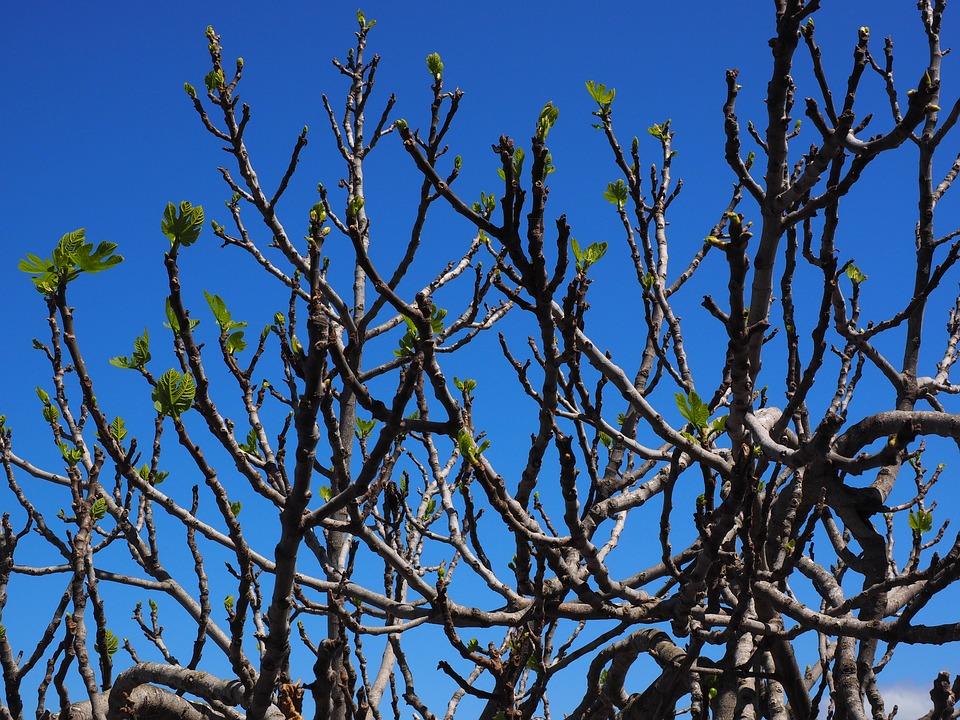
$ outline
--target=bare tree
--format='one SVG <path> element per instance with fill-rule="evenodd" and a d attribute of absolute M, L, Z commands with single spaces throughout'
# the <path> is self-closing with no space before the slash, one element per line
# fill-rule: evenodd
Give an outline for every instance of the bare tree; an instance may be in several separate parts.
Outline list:
<path fill-rule="evenodd" d="M 560 113 L 548 102 L 536 120 L 526 151 L 505 135 L 493 146 L 503 184 L 474 203 L 458 190 L 462 157 L 449 158 L 447 139 L 463 94 L 447 88 L 440 56 L 426 57 L 433 97 L 422 129 L 393 116 L 395 100 L 374 97 L 379 58 L 366 48 L 374 22 L 359 12 L 355 46 L 335 64 L 347 86 L 342 102 L 322 97 L 344 179 L 286 225 L 278 210 L 309 136 L 305 126 L 276 188 L 262 184 L 244 136 L 252 113 L 237 95 L 244 62 L 225 68 L 220 37 L 207 28 L 211 64 L 203 92 L 184 86 L 203 127 L 233 158 L 220 172 L 232 196 L 212 234 L 245 254 L 290 300 L 253 340 L 218 295 L 206 293 L 215 330 L 188 308 L 180 264 L 193 261 L 206 218 L 201 206 L 170 203 L 162 218 L 172 370 L 157 369 L 147 333 L 111 364 L 139 374 L 154 406 L 152 425 L 133 429 L 97 400 L 112 371 L 87 364 L 69 296 L 72 282 L 120 263 L 115 244 L 88 244 L 82 229 L 63 235 L 50 254 L 20 261 L 45 302 L 48 333 L 34 344 L 52 371 L 38 395 L 46 428 L 62 462 L 20 455 L 14 431 L 0 419 L 0 451 L 7 484 L 19 507 L 4 515 L 0 545 L 0 612 L 10 592 L 29 594 L 33 576 L 63 577 L 62 596 L 32 649 L 20 653 L 0 631 L 6 719 L 24 718 L 24 678 L 37 677 L 37 720 L 300 718 L 306 692 L 318 720 L 479 717 L 483 720 L 549 717 L 557 683 L 582 685 L 578 702 L 553 712 L 575 719 L 704 718 L 892 718 L 877 682 L 899 645 L 957 643 L 960 623 L 922 624 L 918 616 L 960 576 L 960 534 L 951 544 L 928 496 L 943 474 L 940 438 L 960 442 L 960 416 L 948 411 L 960 329 L 960 296 L 948 310 L 945 335 L 923 329 L 928 301 L 960 257 L 960 230 L 935 231 L 937 207 L 960 171 L 960 156 L 941 177 L 934 159 L 960 115 L 960 101 L 941 109 L 941 23 L 947 0 L 919 0 L 919 26 L 929 50 L 919 77 L 895 83 L 893 41 L 879 44 L 861 27 L 843 97 L 833 97 L 813 25 L 819 0 L 777 0 L 764 129 L 738 120 L 738 71 L 728 70 L 722 117 L 734 187 L 697 253 L 670 267 L 668 217 L 682 186 L 674 177 L 675 137 L 669 121 L 647 128 L 659 150 L 647 173 L 637 140 L 624 146 L 614 128 L 614 89 L 586 83 L 618 176 L 603 193 L 619 219 L 636 286 L 624 289 L 623 324 L 633 332 L 635 355 L 614 357 L 590 337 L 590 285 L 603 271 L 607 243 L 578 244 L 563 213 L 549 221 L 550 133 Z M 877 158 L 904 147 L 917 149 L 917 219 L 915 264 L 909 302 L 889 318 L 871 318 L 859 299 L 866 276 L 842 250 L 841 205 Z M 499 429 L 475 422 L 476 381 L 443 371 L 482 361 L 470 344 L 500 324 L 499 345 L 516 394 L 496 399 L 504 414 L 524 402 L 536 409 L 525 459 L 511 464 L 491 460 Z M 378 261 L 377 244 L 398 242 L 399 219 L 378 231 L 364 188 L 367 157 L 389 142 L 401 142 L 411 162 L 396 170 L 420 185 L 398 263 Z M 718 322 L 729 342 L 711 352 L 720 382 L 697 381 L 687 352 L 696 344 L 675 309 L 691 278 L 709 262 L 718 279 L 698 322 Z M 422 252 L 427 216 L 437 208 L 462 216 L 463 236 L 444 259 Z M 144 638 L 121 639 L 107 627 L 117 585 L 133 587 L 150 599 L 132 610 Z M 629 521 L 658 535 L 658 562 L 644 568 L 620 541 Z M 953 718 L 960 685 L 943 672 L 932 683 L 930 719 Z M 791 68 L 802 61 L 817 81 L 802 135 Z M 454 693 L 444 707 L 431 706 L 423 689 L 435 658 Z M 196 482 L 164 485 L 163 454 L 178 449 Z M 858 89 L 879 82 L 890 103 L 873 114 L 857 106 Z M 222 602 L 211 590 L 212 558 L 224 556 L 231 588 Z M 448 643 L 424 662 L 416 637 L 440 628 Z M 328 243 L 339 236 L 353 249 L 348 267 L 331 262 Z M 867 389 L 890 407 L 863 415 L 856 400 Z M 176 638 L 164 637 L 160 603 L 180 617 Z M 167 558 L 187 553 L 194 577 Z M 313 661 L 296 661 L 290 645 L 306 647 Z M 894 552 L 894 537 L 909 539 L 907 552 Z M 633 687 L 635 665 L 650 679 Z"/>

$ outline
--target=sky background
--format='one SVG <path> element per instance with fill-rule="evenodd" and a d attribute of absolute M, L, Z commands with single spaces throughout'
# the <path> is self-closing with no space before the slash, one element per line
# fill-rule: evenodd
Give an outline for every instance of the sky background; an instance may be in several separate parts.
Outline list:
<path fill-rule="evenodd" d="M 239 55 L 247 62 L 240 95 L 254 107 L 247 144 L 266 187 L 276 184 L 300 127 L 311 125 L 310 143 L 281 209 L 292 238 L 301 235 L 318 180 L 334 190 L 342 171 L 319 101 L 324 91 L 338 104 L 345 86 L 329 60 L 351 45 L 356 7 L 353 3 L 241 3 L 8 3 L 0 36 L 0 159 L 0 203 L 3 209 L 0 319 L 5 335 L 0 361 L 5 379 L 0 406 L 15 429 L 18 451 L 50 459 L 33 388 L 50 380 L 29 340 L 46 332 L 42 299 L 14 265 L 27 252 L 47 253 L 61 233 L 84 226 L 90 239 L 116 241 L 127 261 L 109 274 L 80 281 L 70 290 L 84 344 L 109 413 L 149 422 L 147 395 L 138 379 L 106 365 L 107 357 L 128 352 L 132 338 L 147 326 L 159 346 L 165 289 L 159 219 L 166 201 L 188 199 L 208 208 L 208 217 L 225 223 L 225 189 L 215 168 L 230 159 L 204 131 L 182 90 L 184 80 L 201 88 L 208 61 L 203 30 L 211 22 L 223 38 L 226 68 Z M 460 190 L 470 199 L 497 186 L 491 144 L 503 133 L 526 145 L 543 102 L 553 100 L 562 113 L 549 139 L 557 171 L 552 177 L 551 213 L 566 212 L 581 243 L 608 239 L 613 247 L 593 292 L 593 337 L 629 358 L 643 334 L 642 319 L 629 314 L 639 300 L 615 216 L 600 194 L 616 172 L 603 138 L 590 127 L 592 103 L 582 86 L 590 78 L 617 88 L 615 123 L 624 142 L 639 134 L 645 163 L 657 158 L 645 128 L 670 117 L 677 133 L 675 171 L 686 183 L 671 220 L 671 254 L 681 268 L 724 208 L 732 179 L 722 155 L 725 68 L 740 67 L 739 118 L 763 124 L 773 3 L 496 2 L 366 3 L 365 15 L 378 21 L 369 46 L 383 57 L 371 113 L 377 113 L 391 91 L 397 94 L 396 114 L 418 128 L 427 118 L 430 82 L 422 60 L 430 51 L 442 54 L 447 84 L 467 91 L 449 142 L 465 158 Z M 871 277 L 863 292 L 868 317 L 882 318 L 904 305 L 916 214 L 915 150 L 876 162 L 846 205 L 839 246 Z M 924 39 L 913 1 L 832 2 L 815 20 L 835 96 L 841 96 L 858 27 L 869 24 L 878 55 L 884 35 L 895 37 L 900 91 L 915 86 L 924 62 Z M 188 296 L 199 299 L 202 288 L 223 294 L 236 316 L 250 321 L 254 333 L 284 305 L 283 295 L 257 279 L 246 256 L 216 246 L 209 231 L 184 265 Z M 370 161 L 367 207 L 374 221 L 375 257 L 388 265 L 405 238 L 418 178 L 394 137 L 389 137 Z M 703 292 L 723 293 L 725 268 L 712 256 L 680 302 L 699 382 L 707 389 L 716 383 L 725 337 L 698 304 Z M 495 426 L 493 456 L 506 463 L 523 448 L 531 408 L 502 409 L 480 396 L 478 416 Z M 925 688 L 949 656 L 923 648 L 903 648 L 885 676 L 888 686 Z M 60 580 L 32 584 L 16 579 L 3 623 L 25 634 L 47 614 L 46 606 L 34 602 L 36 587 L 50 588 L 50 603 L 58 597 Z M 480 388 L 517 389 L 491 337 L 467 352 L 462 369 L 480 379 Z M 442 211 L 428 228 L 426 256 L 441 265 L 469 242 L 469 228 Z M 958 281 L 954 271 L 930 305 L 928 370 L 942 349 L 942 327 Z M 876 131 L 890 127 L 882 86 L 869 75 L 857 111 L 876 111 Z M 860 409 L 890 406 L 890 392 L 868 379 Z M 807 59 L 800 51 L 796 72 L 800 118 L 803 97 L 813 94 Z M 948 196 L 937 215 L 941 233 L 960 221 L 954 200 Z M 947 57 L 942 105 L 949 105 L 960 86 L 953 79 L 955 58 Z M 929 610 L 930 623 L 957 619 L 949 600 Z M 950 12 L 944 25 L 945 46 L 958 36 L 960 13 Z M 119 592 L 115 614 L 124 619 L 135 594 Z M 957 492 L 948 478 L 937 497 L 944 504 L 956 503 Z M 167 629 L 186 651 L 194 630 Z M 424 691 L 435 702 L 449 692 L 446 680 Z M 931 444 L 949 464 L 957 450 Z M 642 529 L 632 528 L 628 541 L 643 545 Z M 958 144 L 949 140 L 942 162 L 949 163 Z M 262 525 L 264 549 L 272 543 L 269 524 Z M 7 508 L 12 498 L 0 490 L 0 507 Z M 757 218 L 754 205 L 743 203 L 748 218 Z M 424 643 L 424 668 L 434 667 Z"/>

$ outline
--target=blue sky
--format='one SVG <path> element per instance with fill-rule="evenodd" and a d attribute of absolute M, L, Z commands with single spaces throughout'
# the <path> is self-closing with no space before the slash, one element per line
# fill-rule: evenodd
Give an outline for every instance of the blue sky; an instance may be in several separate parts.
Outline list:
<path fill-rule="evenodd" d="M 84 343 L 96 369 L 100 395 L 126 416 L 136 418 L 144 393 L 140 383 L 105 364 L 106 357 L 127 352 L 131 341 L 146 325 L 159 340 L 165 291 L 159 218 L 166 201 L 185 199 L 207 206 L 209 217 L 225 222 L 225 192 L 215 167 L 230 159 L 203 130 L 182 91 L 184 80 L 200 87 L 208 63 L 203 29 L 211 22 L 222 36 L 226 61 L 241 54 L 247 63 L 240 95 L 254 107 L 248 140 L 255 163 L 268 186 L 275 182 L 303 123 L 311 126 L 311 141 L 283 207 L 290 228 L 298 228 L 321 180 L 333 189 L 341 171 L 320 104 L 321 91 L 339 99 L 344 87 L 329 58 L 343 55 L 352 38 L 356 6 L 342 3 L 240 3 L 19 3 L 8 8 L 0 37 L 0 82 L 6 99 L 0 112 L 0 195 L 3 205 L 0 320 L 6 333 L 0 360 L 7 382 L 0 404 L 16 430 L 19 450 L 50 454 L 40 434 L 33 386 L 49 380 L 29 341 L 45 332 L 42 301 L 14 263 L 27 252 L 46 252 L 63 232 L 84 225 L 91 239 L 117 241 L 127 261 L 108 275 L 77 283 L 72 294 Z M 505 133 L 525 144 L 542 103 L 552 99 L 562 112 L 550 139 L 556 166 L 550 207 L 567 213 L 578 239 L 617 242 L 595 288 L 591 320 L 596 338 L 628 357 L 643 320 L 621 318 L 637 300 L 614 216 L 600 194 L 616 172 L 602 137 L 591 128 L 591 102 L 582 85 L 591 78 L 617 88 L 615 119 L 623 140 L 640 134 L 646 162 L 655 158 L 644 128 L 670 117 L 677 132 L 675 171 L 687 184 L 671 223 L 671 251 L 678 264 L 694 253 L 726 201 L 732 177 L 722 158 L 723 70 L 741 68 L 740 120 L 762 121 L 772 27 L 772 2 L 723 3 L 501 2 L 473 3 L 367 3 L 364 12 L 379 21 L 369 45 L 382 55 L 375 109 L 394 91 L 398 97 L 396 113 L 416 128 L 426 117 L 429 81 L 422 58 L 434 50 L 443 56 L 446 81 L 467 91 L 450 143 L 464 157 L 463 192 L 470 197 L 496 186 L 490 144 Z M 907 293 L 902 269 L 910 257 L 915 216 L 914 152 L 910 149 L 877 163 L 847 205 L 840 246 L 872 279 L 863 289 L 869 316 L 882 317 L 903 304 Z M 842 91 L 858 26 L 870 25 L 878 53 L 882 36 L 893 34 L 898 54 L 897 74 L 903 89 L 914 86 L 923 62 L 923 36 L 912 2 L 832 2 L 817 18 L 818 35 L 836 94 Z M 235 314 L 259 329 L 282 305 L 282 296 L 236 280 L 252 268 L 239 253 L 217 250 L 208 230 L 205 242 L 183 270 L 194 299 L 203 288 L 223 294 Z M 368 207 L 383 243 L 374 248 L 385 261 L 392 257 L 391 236 L 404 233 L 415 173 L 391 137 L 371 161 Z M 724 267 L 708 262 L 681 305 L 694 350 L 690 358 L 705 388 L 715 383 L 723 336 L 698 305 L 702 292 L 722 293 Z M 524 445 L 529 407 L 502 416 L 491 401 L 477 410 L 499 429 L 493 446 L 504 462 Z M 482 342 L 463 362 L 485 388 L 516 389 L 493 342 Z M 904 662 L 887 671 L 894 681 L 926 683 L 945 656 L 904 648 Z M 468 229 L 442 212 L 429 230 L 428 249 L 444 259 L 469 239 Z M 928 324 L 935 358 L 956 274 L 934 298 Z M 889 127 L 881 86 L 869 77 L 859 106 L 877 113 L 876 127 Z M 10 612 L 35 617 L 22 583 L 12 586 Z M 890 402 L 889 391 L 880 385 L 866 387 L 863 409 Z M 802 52 L 796 72 L 800 98 L 814 93 Z M 948 197 L 940 212 L 941 231 L 960 219 Z M 946 105 L 960 87 L 950 76 L 955 59 L 949 57 L 944 82 Z M 959 13 L 947 13 L 945 44 L 957 35 Z M 956 499 L 956 490 L 942 488 L 941 503 Z M 126 599 L 117 601 L 116 614 L 126 618 Z M 931 621 L 950 616 L 941 609 Z M 11 498 L 0 491 L 0 507 Z"/>

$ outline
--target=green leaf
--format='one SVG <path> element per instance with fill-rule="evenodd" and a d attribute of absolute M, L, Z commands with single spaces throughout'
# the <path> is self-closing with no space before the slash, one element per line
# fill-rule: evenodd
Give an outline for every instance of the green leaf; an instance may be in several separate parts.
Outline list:
<path fill-rule="evenodd" d="M 225 610 L 229 613 L 233 611 L 235 600 L 232 595 L 227 595 L 224 599 L 223 603 Z"/>
<path fill-rule="evenodd" d="M 38 386 L 35 389 L 37 396 L 43 404 L 42 415 L 45 421 L 49 423 L 55 423 L 59 418 L 59 412 L 58 408 L 52 405 L 49 394 L 44 389 Z"/>
<path fill-rule="evenodd" d="M 576 267 L 579 272 L 586 272 L 589 267 L 602 259 L 607 250 L 608 246 L 607 242 L 598 242 L 592 243 L 583 249 L 575 238 L 571 238 L 571 247 L 575 260 Z"/>
<path fill-rule="evenodd" d="M 603 195 L 604 199 L 622 209 L 626 202 L 628 195 L 628 188 L 622 179 L 618 179 L 614 182 L 608 183 L 607 187 Z"/>
<path fill-rule="evenodd" d="M 218 325 L 223 329 L 229 326 L 232 320 L 229 312 L 222 298 L 218 295 L 212 295 L 204 290 L 204 296 L 211 310 Z"/>
<path fill-rule="evenodd" d="M 228 353 L 233 354 L 247 348 L 243 330 L 248 324 L 243 321 L 234 321 L 222 298 L 218 295 L 212 294 L 204 291 L 204 295 L 219 327 Z"/>
<path fill-rule="evenodd" d="M 214 92 L 221 89 L 225 86 L 225 77 L 222 69 L 214 69 L 207 73 L 204 78 L 204 84 L 209 92 Z"/>
<path fill-rule="evenodd" d="M 109 359 L 109 363 L 116 367 L 124 369 L 143 369 L 152 357 L 149 348 L 149 338 L 148 331 L 145 329 L 143 334 L 134 340 L 134 350 L 132 356 L 117 356 Z"/>
<path fill-rule="evenodd" d="M 100 520 L 105 516 L 107 509 L 106 500 L 102 497 L 98 497 L 92 504 L 90 508 L 91 516 L 96 520 Z"/>
<path fill-rule="evenodd" d="M 713 420 L 710 424 L 710 430 L 718 435 L 725 432 L 728 416 L 724 415 L 717 418 Z"/>
<path fill-rule="evenodd" d="M 113 632 L 106 628 L 104 635 L 105 635 L 105 647 L 108 655 L 112 656 L 118 651 L 120 643 L 119 644 L 119 639 Z"/>
<path fill-rule="evenodd" d="M 608 676 L 608 669 L 604 668 L 601 672 L 599 678 L 599 686 L 602 687 L 604 686 L 607 680 Z"/>
<path fill-rule="evenodd" d="M 455 376 L 454 379 L 454 386 L 466 397 L 470 398 L 477 386 L 477 380 L 470 378 L 460 379 Z"/>
<path fill-rule="evenodd" d="M 361 418 L 356 419 L 357 430 L 357 436 L 362 439 L 366 439 L 374 429 L 377 423 L 376 419 L 365 420 Z"/>
<path fill-rule="evenodd" d="M 919 535 L 930 531 L 933 527 L 933 511 L 926 511 L 920 508 L 915 512 L 910 510 L 908 520 L 910 529 Z"/>
<path fill-rule="evenodd" d="M 192 407 L 196 391 L 194 379 L 189 373 L 181 373 L 174 369 L 170 369 L 158 379 L 152 393 L 152 398 L 157 412 L 166 415 L 177 418 Z"/>
<path fill-rule="evenodd" d="M 426 519 L 430 517 L 434 512 L 436 508 L 436 498 L 430 498 L 426 505 L 422 515 L 421 514 L 421 519 Z"/>
<path fill-rule="evenodd" d="M 186 247 L 191 245 L 199 238 L 205 218 L 202 206 L 193 206 L 187 201 L 182 201 L 178 208 L 171 202 L 167 203 L 161 222 L 161 231 L 170 241 L 172 246 L 178 244 Z"/>
<path fill-rule="evenodd" d="M 845 274 L 856 286 L 868 280 L 868 276 L 861 271 L 855 264 L 851 262 L 846 266 Z"/>
<path fill-rule="evenodd" d="M 443 321 L 447 313 L 447 310 L 442 308 L 434 308 L 430 320 L 431 330 L 434 335 L 441 334 L 444 328 Z"/>
<path fill-rule="evenodd" d="M 109 427 L 109 433 L 118 442 L 122 441 L 128 433 L 124 419 L 118 415 L 111 423 Z"/>
<path fill-rule="evenodd" d="M 240 449 L 253 456 L 260 457 L 260 454 L 258 450 L 258 438 L 255 429 L 251 428 L 246 437 L 244 443 L 238 443 Z"/>
<path fill-rule="evenodd" d="M 58 447 L 64 460 L 68 465 L 73 466 L 79 463 L 83 457 L 83 453 L 82 449 L 75 447 L 71 447 L 62 442 Z"/>
<path fill-rule="evenodd" d="M 225 346 L 228 353 L 232 355 L 242 351 L 246 348 L 246 343 L 243 331 L 233 331 L 225 339 Z"/>
<path fill-rule="evenodd" d="M 356 16 L 359 24 L 362 30 L 370 30 L 375 26 L 377 21 L 374 19 L 367 20 L 364 14 L 361 10 L 357 10 Z"/>
<path fill-rule="evenodd" d="M 145 464 L 138 469 L 138 473 L 143 480 L 154 486 L 161 484 L 169 475 L 169 472 L 161 471 L 160 470 L 152 471 L 149 465 Z"/>
<path fill-rule="evenodd" d="M 232 514 L 235 518 L 238 517 L 242 509 L 242 503 L 239 501 L 231 501 L 229 504 L 230 509 Z"/>
<path fill-rule="evenodd" d="M 671 121 L 668 119 L 663 123 L 651 125 L 647 130 L 648 134 L 656 138 L 662 142 L 669 140 L 670 134 L 670 125 Z"/>
<path fill-rule="evenodd" d="M 332 489 L 328 486 L 320 486 L 318 489 L 318 493 L 323 500 L 327 502 L 333 497 L 333 493 Z"/>
<path fill-rule="evenodd" d="M 466 428 L 462 428 L 457 436 L 457 442 L 458 448 L 462 456 L 471 464 L 476 464 L 479 460 L 479 458 L 486 449 L 490 447 L 490 441 L 485 441 L 479 446 Z"/>
<path fill-rule="evenodd" d="M 176 337 L 180 333 L 180 325 L 176 315 L 173 310 L 169 297 L 167 297 L 165 303 L 165 313 L 168 321 L 163 325 L 172 331 Z M 189 328 L 191 331 L 200 323 L 200 319 L 189 318 Z"/>
<path fill-rule="evenodd" d="M 552 101 L 548 101 L 544 106 L 539 115 L 536 126 L 536 135 L 541 140 L 546 140 L 548 134 L 550 130 L 556 122 L 559 115 L 559 111 L 557 107 L 553 105 Z"/>
<path fill-rule="evenodd" d="M 467 649 L 471 651 L 476 651 L 479 647 L 479 642 L 477 638 L 471 638 L 467 644 Z"/>
<path fill-rule="evenodd" d="M 349 202 L 347 206 L 347 217 L 355 217 L 359 215 L 360 211 L 365 206 L 365 201 L 362 195 L 355 195 Z"/>
<path fill-rule="evenodd" d="M 444 66 L 440 56 L 438 53 L 434 52 L 426 56 L 426 65 L 430 73 L 436 80 L 440 80 L 442 77 Z"/>
<path fill-rule="evenodd" d="M 31 253 L 18 262 L 18 269 L 33 276 L 32 280 L 36 288 L 45 295 L 50 295 L 77 277 L 83 272 L 96 273 L 110 268 L 122 261 L 122 256 L 115 254 L 116 244 L 108 242 L 100 242 L 95 249 L 93 243 L 85 243 L 85 230 L 82 228 L 63 234 L 54 248 L 50 258 L 43 258 Z"/>
<path fill-rule="evenodd" d="M 710 414 L 708 406 L 703 402 L 695 391 L 691 391 L 686 397 L 681 393 L 675 393 L 675 401 L 681 416 L 697 428 L 702 428 L 706 427 Z"/>
<path fill-rule="evenodd" d="M 601 431 L 598 436 L 600 442 L 605 448 L 609 449 L 613 446 L 613 441 L 611 437 L 606 433 Z"/>
<path fill-rule="evenodd" d="M 608 88 L 602 83 L 597 83 L 589 79 L 585 84 L 589 94 L 599 106 L 601 110 L 608 110 L 614 99 L 616 94 L 616 90 L 612 88 Z"/>
<path fill-rule="evenodd" d="M 144 464 L 137 469 L 137 473 L 143 481 L 155 486 L 160 484 L 169 476 L 169 472 L 161 471 L 159 470 L 151 472 L 150 465 Z"/>
<path fill-rule="evenodd" d="M 525 154 L 522 148 L 516 148 L 514 152 L 511 164 L 513 169 L 513 178 L 518 178 L 522 175 L 522 171 Z M 506 175 L 502 167 L 497 168 L 497 174 L 501 180 L 506 180 Z"/>

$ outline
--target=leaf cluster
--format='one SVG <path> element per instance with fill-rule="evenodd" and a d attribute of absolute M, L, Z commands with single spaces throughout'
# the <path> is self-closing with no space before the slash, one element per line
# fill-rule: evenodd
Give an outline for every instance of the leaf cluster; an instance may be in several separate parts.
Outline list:
<path fill-rule="evenodd" d="M 123 257 L 115 253 L 117 244 L 109 242 L 100 242 L 96 247 L 91 243 L 85 242 L 85 229 L 81 228 L 65 234 L 60 238 L 53 250 L 51 257 L 43 258 L 31 253 L 17 264 L 19 270 L 33 276 L 32 280 L 38 291 L 45 295 L 52 295 L 63 288 L 82 273 L 96 273 L 110 268 L 122 262 Z"/>

